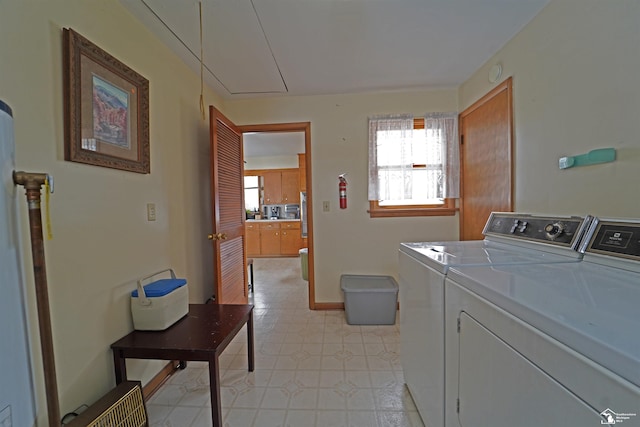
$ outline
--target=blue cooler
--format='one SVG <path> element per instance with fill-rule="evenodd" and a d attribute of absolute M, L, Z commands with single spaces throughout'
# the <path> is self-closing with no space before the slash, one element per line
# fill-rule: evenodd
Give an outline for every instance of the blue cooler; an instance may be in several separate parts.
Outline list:
<path fill-rule="evenodd" d="M 131 293 L 131 307 L 134 329 L 139 330 L 163 330 L 172 325 L 188 313 L 188 291 L 186 279 L 176 278 L 172 269 L 167 269 L 137 281 L 137 289 Z M 142 282 L 165 272 L 170 272 L 172 278 L 160 279 L 143 286 Z"/>

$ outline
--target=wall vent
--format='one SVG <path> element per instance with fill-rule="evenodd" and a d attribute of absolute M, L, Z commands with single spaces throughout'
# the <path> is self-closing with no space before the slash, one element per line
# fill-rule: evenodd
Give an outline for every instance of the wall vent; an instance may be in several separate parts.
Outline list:
<path fill-rule="evenodd" d="M 136 381 L 124 381 L 79 415 L 66 425 L 68 427 L 148 427 L 148 419 L 140 382 Z"/>

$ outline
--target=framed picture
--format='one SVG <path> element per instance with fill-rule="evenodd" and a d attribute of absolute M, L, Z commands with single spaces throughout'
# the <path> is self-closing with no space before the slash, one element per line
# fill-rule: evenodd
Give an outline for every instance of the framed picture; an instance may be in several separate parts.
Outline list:
<path fill-rule="evenodd" d="M 150 173 L 149 116 L 149 83 L 146 79 L 72 29 L 63 29 L 64 55 L 65 151 L 65 160 L 118 169 L 145 174 Z"/>

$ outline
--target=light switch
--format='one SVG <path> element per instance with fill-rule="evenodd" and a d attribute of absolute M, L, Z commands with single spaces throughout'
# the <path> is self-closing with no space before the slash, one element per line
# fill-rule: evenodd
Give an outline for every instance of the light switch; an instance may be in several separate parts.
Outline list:
<path fill-rule="evenodd" d="M 156 207 L 154 203 L 148 203 L 147 206 L 147 220 L 150 221 L 155 221 L 156 219 Z"/>
<path fill-rule="evenodd" d="M 329 212 L 330 210 L 330 202 L 328 201 L 323 201 L 322 204 L 323 208 L 323 212 Z"/>

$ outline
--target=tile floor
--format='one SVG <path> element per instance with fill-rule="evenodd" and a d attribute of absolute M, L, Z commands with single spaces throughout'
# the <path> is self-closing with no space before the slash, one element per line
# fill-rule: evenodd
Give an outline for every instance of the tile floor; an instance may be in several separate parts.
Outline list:
<path fill-rule="evenodd" d="M 399 355 L 399 326 L 354 326 L 346 324 L 343 311 L 312 311 L 308 309 L 308 283 L 301 279 L 299 258 L 254 259 L 255 291 L 250 301 L 254 304 L 255 348 L 256 369 L 253 373 L 247 372 L 246 331 L 242 330 L 221 356 L 221 394 L 225 427 L 333 427 L 422 427 L 423 423 L 404 384 Z M 211 420 L 207 365 L 199 362 L 189 362 L 186 369 L 175 374 L 147 403 L 151 427 L 211 427 Z"/>

